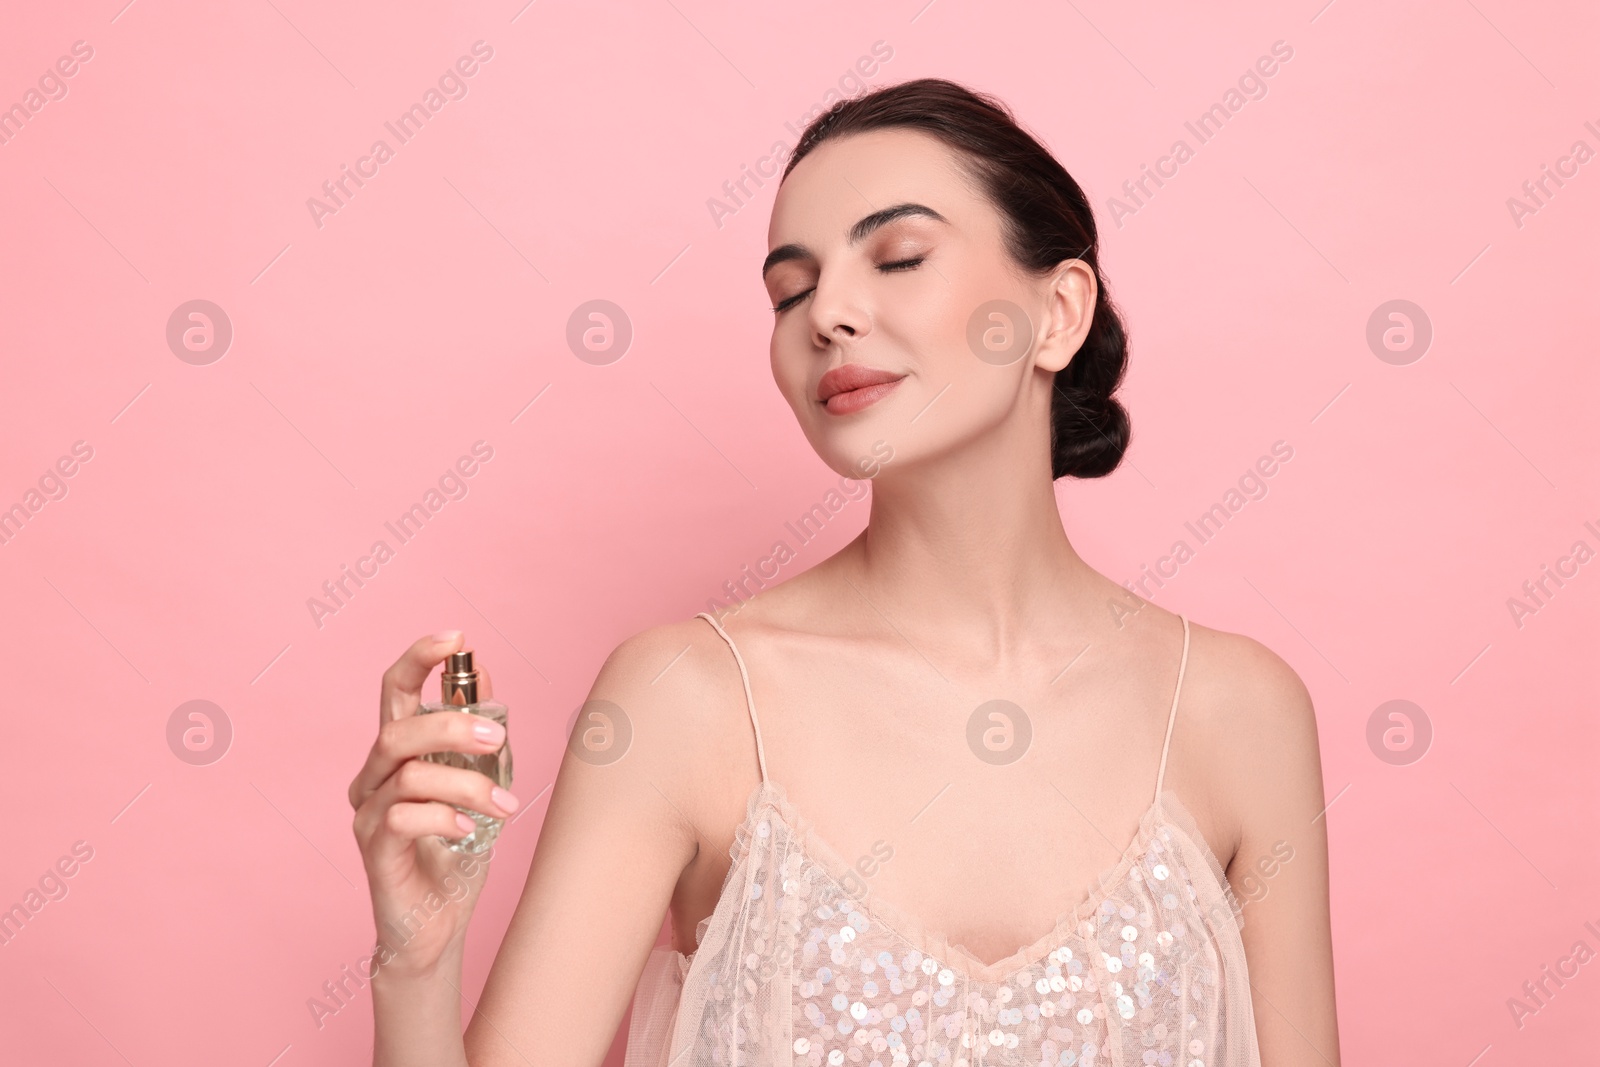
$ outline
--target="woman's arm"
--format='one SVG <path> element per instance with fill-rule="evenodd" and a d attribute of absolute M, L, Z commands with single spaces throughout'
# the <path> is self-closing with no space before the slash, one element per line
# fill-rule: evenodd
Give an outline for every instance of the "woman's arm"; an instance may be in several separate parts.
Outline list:
<path fill-rule="evenodd" d="M 702 622 L 673 623 L 637 635 L 620 644 L 601 669 L 585 705 L 603 716 L 581 715 L 563 757 L 521 896 L 464 1039 L 471 1067 L 599 1065 L 611 1046 L 681 876 L 697 855 L 696 819 L 706 796 L 704 769 L 721 757 L 729 720 L 720 704 L 726 684 L 707 682 L 711 661 L 699 643 L 716 637 Z M 531 784 L 522 788 L 531 798 L 539 789 Z"/>
<path fill-rule="evenodd" d="M 1226 875 L 1243 906 L 1242 938 L 1246 952 L 1262 1067 L 1337 1067 L 1339 1061 L 1330 918 L 1325 804 L 1316 723 L 1310 696 L 1300 678 L 1280 657 L 1253 640 L 1231 635 L 1226 669 L 1239 686 L 1227 712 L 1226 739 L 1218 732 L 1217 765 L 1225 772 L 1229 806 L 1238 816 L 1239 844 Z"/>

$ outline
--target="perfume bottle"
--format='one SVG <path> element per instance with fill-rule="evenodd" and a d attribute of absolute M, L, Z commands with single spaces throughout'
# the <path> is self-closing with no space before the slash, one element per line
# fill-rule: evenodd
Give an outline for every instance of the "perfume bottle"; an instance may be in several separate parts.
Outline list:
<path fill-rule="evenodd" d="M 496 701 L 480 701 L 478 697 L 479 673 L 475 667 L 471 649 L 451 654 L 445 662 L 441 680 L 442 701 L 422 704 L 418 713 L 466 712 L 494 720 L 507 727 L 507 706 Z M 513 771 L 508 729 L 507 735 L 498 750 L 480 755 L 448 751 L 425 754 L 420 758 L 437 763 L 481 772 L 502 788 L 511 788 Z M 457 805 L 457 809 L 477 823 L 477 828 L 461 839 L 442 838 L 452 851 L 477 854 L 488 849 L 500 832 L 504 821 Z"/>

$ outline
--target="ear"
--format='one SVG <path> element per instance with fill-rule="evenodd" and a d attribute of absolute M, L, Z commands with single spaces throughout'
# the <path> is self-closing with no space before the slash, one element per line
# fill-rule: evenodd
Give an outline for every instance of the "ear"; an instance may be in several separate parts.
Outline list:
<path fill-rule="evenodd" d="M 1035 366 L 1042 370 L 1057 371 L 1064 369 L 1081 346 L 1091 326 L 1099 294 L 1093 270 L 1081 258 L 1062 261 L 1050 276 L 1043 294 L 1045 299 L 1043 320 L 1040 327 L 1040 337 L 1035 350 Z"/>

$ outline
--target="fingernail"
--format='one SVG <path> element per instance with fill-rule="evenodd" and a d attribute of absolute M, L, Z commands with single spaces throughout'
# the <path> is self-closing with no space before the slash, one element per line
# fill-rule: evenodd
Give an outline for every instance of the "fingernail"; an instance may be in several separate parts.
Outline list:
<path fill-rule="evenodd" d="M 447 644 L 452 642 L 461 635 L 461 631 L 457 630 L 447 630 L 435 633 L 431 635 L 433 642 L 441 644 Z"/>
<path fill-rule="evenodd" d="M 515 811 L 519 805 L 517 798 L 509 792 L 499 787 L 495 787 L 492 792 L 492 798 L 497 805 L 507 812 Z"/>
<path fill-rule="evenodd" d="M 456 817 L 456 821 L 463 831 L 470 833 L 476 829 L 476 824 L 472 818 L 459 812 Z"/>
<path fill-rule="evenodd" d="M 487 721 L 474 724 L 473 731 L 474 735 L 478 740 L 490 743 L 498 743 L 503 740 L 506 734 L 505 727 L 493 721 Z"/>

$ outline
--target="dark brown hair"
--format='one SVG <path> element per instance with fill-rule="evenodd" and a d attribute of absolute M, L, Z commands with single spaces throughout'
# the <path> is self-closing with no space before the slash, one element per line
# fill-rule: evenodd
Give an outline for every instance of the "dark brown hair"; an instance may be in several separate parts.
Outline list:
<path fill-rule="evenodd" d="M 1078 352 L 1055 377 L 1051 411 L 1052 477 L 1101 477 L 1116 469 L 1126 449 L 1131 431 L 1127 412 L 1114 397 L 1127 366 L 1127 329 L 1105 288 L 1098 261 L 1098 235 L 1093 213 L 1079 185 L 1039 141 L 1018 125 L 1007 106 L 997 99 L 943 79 L 923 78 L 881 88 L 836 104 L 808 125 L 784 169 L 784 177 L 816 146 L 830 139 L 879 129 L 906 128 L 928 133 L 952 149 L 1002 216 L 1007 251 L 1023 269 L 1042 276 L 1067 259 L 1082 259 L 1095 273 L 1098 296 L 1090 328 Z"/>

